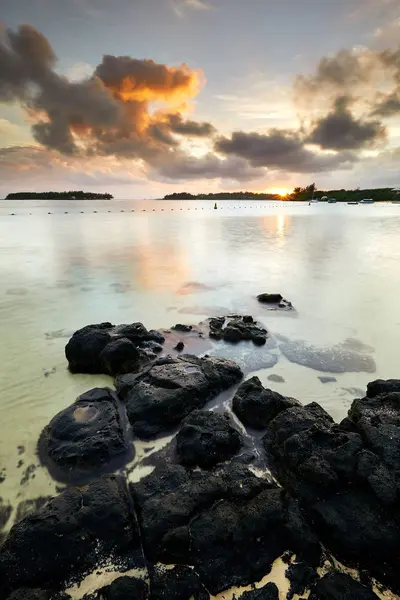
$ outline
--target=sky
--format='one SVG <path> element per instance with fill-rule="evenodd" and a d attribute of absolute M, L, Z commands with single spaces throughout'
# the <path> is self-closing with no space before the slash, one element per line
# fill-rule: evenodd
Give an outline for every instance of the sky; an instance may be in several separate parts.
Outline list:
<path fill-rule="evenodd" d="M 192 0 L 1 0 L 0 21 L 0 198 L 13 191 L 82 190 L 112 193 L 117 198 L 154 198 L 181 191 L 194 193 L 242 190 L 284 192 L 315 182 L 319 189 L 387 187 L 400 187 L 400 0 Z"/>

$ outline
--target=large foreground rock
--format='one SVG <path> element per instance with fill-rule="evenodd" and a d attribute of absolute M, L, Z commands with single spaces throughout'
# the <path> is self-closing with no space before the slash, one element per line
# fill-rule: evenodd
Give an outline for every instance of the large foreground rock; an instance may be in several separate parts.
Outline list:
<path fill-rule="evenodd" d="M 67 344 L 65 350 L 66 357 L 68 361 L 70 371 L 74 373 L 103 373 L 113 375 L 129 372 L 134 372 L 140 369 L 147 362 L 145 349 L 137 348 L 142 343 L 152 341 L 163 344 L 164 338 L 159 332 L 149 331 L 140 323 L 116 326 L 108 322 L 99 324 L 89 325 L 75 332 Z"/>
<path fill-rule="evenodd" d="M 309 600 L 378 600 L 378 596 L 370 589 L 359 583 L 347 575 L 340 573 L 332 573 L 325 576 L 317 582 L 310 594 Z"/>
<path fill-rule="evenodd" d="M 273 583 L 268 583 L 267 585 L 261 588 L 254 590 L 246 592 L 240 596 L 240 600 L 279 600 L 279 591 L 277 586 Z"/>
<path fill-rule="evenodd" d="M 184 421 L 176 437 L 177 447 L 177 452 L 181 463 L 188 466 L 197 466 L 205 468 L 209 468 L 214 466 L 218 463 L 227 460 L 237 453 L 242 444 L 242 436 L 236 427 L 234 427 L 232 420 L 228 413 L 221 414 L 208 411 L 195 410 Z"/>
<path fill-rule="evenodd" d="M 47 466 L 56 479 L 70 481 L 77 481 L 82 477 L 97 470 L 113 470 L 122 462 L 126 462 L 133 457 L 133 445 L 128 441 L 126 431 L 127 425 L 116 394 L 106 388 L 95 388 L 81 395 L 76 402 L 56 415 L 42 432 L 39 442 L 39 452 L 41 459 Z"/>
<path fill-rule="evenodd" d="M 131 501 L 127 494 L 124 481 L 117 476 L 110 476 L 95 481 L 88 486 L 80 488 L 70 488 L 52 500 L 36 513 L 28 516 L 12 528 L 0 551 L 0 596 L 1 600 L 7 597 L 12 591 L 22 587 L 27 587 L 58 591 L 64 589 L 95 568 L 105 564 L 112 560 L 116 564 L 125 562 L 130 568 L 143 567 L 139 533 L 133 513 Z"/>
<path fill-rule="evenodd" d="M 311 519 L 322 542 L 340 560 L 353 566 L 365 568 L 380 581 L 398 592 L 400 588 L 400 574 L 398 568 L 398 550 L 400 543 L 399 479 L 397 475 L 400 464 L 399 454 L 400 426 L 400 393 L 393 392 L 368 398 L 355 400 L 344 423 L 338 426 L 317 404 L 291 408 L 281 412 L 269 425 L 264 440 L 265 449 L 273 460 L 271 464 L 280 482 L 298 498 Z"/>
<path fill-rule="evenodd" d="M 296 399 L 284 397 L 280 394 L 262 386 L 261 382 L 258 377 L 254 377 L 244 382 L 238 389 L 232 403 L 232 409 L 238 417 L 245 425 L 258 429 L 265 429 L 271 420 L 275 418 L 281 411 L 294 406 L 300 406 L 300 404 Z"/>
<path fill-rule="evenodd" d="M 180 564 L 194 566 L 206 588 L 215 594 L 234 585 L 246 585 L 262 578 L 269 570 L 273 562 L 286 550 L 291 550 L 313 564 L 319 564 L 320 550 L 318 541 L 304 520 L 302 512 L 296 501 L 268 479 L 257 477 L 246 468 L 232 464 L 214 473 L 191 472 L 178 465 L 158 469 L 137 484 L 131 486 L 137 507 L 146 557 L 152 562 L 162 561 L 166 564 Z"/>
<path fill-rule="evenodd" d="M 140 437 L 147 439 L 163 432 L 169 431 L 193 410 L 203 407 L 205 403 L 222 391 L 227 389 L 240 381 L 242 377 L 242 371 L 236 364 L 230 361 L 213 357 L 198 358 L 190 355 L 184 355 L 175 359 L 171 357 L 157 360 L 150 369 L 138 376 L 126 375 L 118 377 L 115 383 L 117 391 L 120 397 L 126 404 L 127 413 L 134 432 Z"/>

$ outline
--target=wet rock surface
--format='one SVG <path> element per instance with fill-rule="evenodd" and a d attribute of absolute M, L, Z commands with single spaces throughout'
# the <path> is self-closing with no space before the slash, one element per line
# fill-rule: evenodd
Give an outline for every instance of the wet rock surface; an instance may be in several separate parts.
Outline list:
<path fill-rule="evenodd" d="M 176 437 L 177 447 L 177 451 L 181 464 L 188 466 L 198 466 L 204 468 L 209 468 L 214 466 L 220 462 L 226 461 L 239 451 L 242 444 L 242 436 L 238 430 L 233 425 L 233 421 L 228 413 L 221 414 L 208 411 L 195 410 L 184 421 Z"/>
<path fill-rule="evenodd" d="M 145 600 L 148 598 L 149 592 L 148 586 L 144 580 L 132 577 L 124 576 L 117 579 L 111 584 L 100 589 L 97 598 L 100 600 Z"/>
<path fill-rule="evenodd" d="M 67 344 L 65 350 L 65 354 L 69 364 L 70 371 L 74 373 L 102 373 L 114 375 L 121 373 L 138 371 L 146 362 L 146 354 L 136 347 L 142 343 L 151 341 L 162 345 L 165 340 L 164 336 L 156 331 L 149 331 L 140 323 L 115 326 L 109 322 L 99 324 L 87 326 L 75 332 Z"/>
<path fill-rule="evenodd" d="M 193 569 L 186 566 L 178 565 L 171 569 L 161 568 L 157 566 L 150 568 L 150 581 L 151 591 L 150 600 L 209 600 L 209 594 L 202 584 L 198 575 Z"/>
<path fill-rule="evenodd" d="M 115 374 L 116 394 L 107 389 L 92 389 L 53 419 L 41 435 L 39 448 L 53 477 L 64 471 L 66 482 L 89 483 L 62 491 L 57 497 L 22 500 L 13 514 L 14 524 L 0 549 L 0 600 L 49 600 L 64 600 L 63 590 L 99 570 L 135 573 L 135 577 L 124 576 L 84 598 L 88 600 L 168 599 L 203 600 L 234 586 L 250 586 L 264 578 L 277 558 L 287 556 L 287 575 L 291 584 L 288 599 L 304 593 L 314 600 L 358 598 L 376 600 L 372 590 L 335 571 L 319 580 L 317 569 L 331 553 L 347 566 L 362 568 L 399 594 L 398 549 L 400 545 L 400 380 L 371 382 L 366 397 L 354 401 L 347 418 L 338 424 L 316 403 L 305 405 L 265 387 L 256 376 L 241 384 L 233 399 L 234 416 L 204 409 L 207 402 L 214 410 L 229 409 L 230 400 L 242 378 L 241 364 L 246 364 L 245 372 L 277 363 L 279 350 L 290 360 L 329 373 L 375 369 L 370 348 L 354 339 L 326 350 L 271 334 L 250 316 L 232 315 L 210 319 L 196 326 L 178 324 L 168 332 L 149 331 L 140 323 L 117 326 L 107 323 L 86 327 L 76 332 L 67 345 L 66 352 L 71 372 Z M 173 439 L 150 452 L 127 469 L 128 476 L 139 465 L 155 469 L 140 481 L 128 484 L 124 474 L 92 479 L 102 472 L 120 468 L 134 445 L 127 433 L 128 418 L 134 435 L 146 440 L 180 428 Z M 279 599 L 278 588 L 272 583 L 241 595 L 244 600 Z M 209 349 L 227 357 L 177 355 L 180 340 L 187 349 L 205 353 Z M 12 509 L 6 505 L 0 513 L 0 529 L 9 520 Z M 34 463 L 23 474 L 24 485 L 37 471 Z M 281 298 L 271 309 L 292 308 Z M 236 417 L 249 429 L 245 435 Z"/>
<path fill-rule="evenodd" d="M 312 591 L 309 597 L 309 600 L 378 600 L 378 596 L 369 589 L 346 575 L 341 573 L 333 573 L 325 576 L 318 581 Z"/>
<path fill-rule="evenodd" d="M 232 402 L 232 407 L 233 411 L 244 424 L 255 429 L 265 429 L 271 420 L 275 418 L 281 411 L 294 406 L 300 406 L 300 403 L 295 399 L 285 397 L 278 393 L 263 387 L 258 377 L 253 377 L 240 385 Z"/>
<path fill-rule="evenodd" d="M 246 592 L 240 596 L 241 600 L 279 600 L 279 591 L 277 586 L 274 583 L 270 583 L 265 586 L 261 588 L 251 591 Z"/>
<path fill-rule="evenodd" d="M 281 294 L 275 293 L 264 293 L 257 296 L 257 300 L 261 303 L 267 305 L 270 310 L 293 310 L 293 306 L 292 303 L 283 298 Z"/>
<path fill-rule="evenodd" d="M 215 594 L 233 585 L 246 585 L 261 578 L 270 569 L 273 562 L 287 549 L 291 549 L 313 563 L 319 563 L 320 549 L 318 541 L 304 520 L 302 512 L 296 501 L 268 479 L 256 477 L 247 467 L 235 465 L 209 473 L 189 471 L 178 465 L 158 469 L 137 484 L 131 486 L 137 507 L 146 557 L 152 562 L 161 561 L 167 564 L 181 564 L 194 566 L 206 588 Z"/>
<path fill-rule="evenodd" d="M 128 568 L 143 566 L 139 534 L 132 510 L 132 504 L 123 479 L 116 476 L 110 476 L 95 481 L 88 486 L 80 488 L 70 488 L 52 500 L 36 513 L 28 516 L 13 526 L 0 551 L 0 580 L 2 584 L 0 591 L 0 599 L 6 598 L 14 590 L 24 587 L 37 588 L 55 591 L 61 591 L 75 580 L 112 557 L 116 564 L 126 564 Z"/>
<path fill-rule="evenodd" d="M 222 340 L 232 343 L 237 343 L 243 341 L 251 341 L 256 345 L 260 346 L 265 345 L 268 337 L 268 333 L 266 329 L 262 327 L 250 316 L 235 316 L 231 317 L 216 317 L 208 320 L 210 329 L 209 334 L 210 338 L 217 340 Z"/>
<path fill-rule="evenodd" d="M 372 397 L 355 400 L 344 423 L 337 425 L 317 404 L 287 409 L 270 422 L 264 441 L 265 447 L 271 458 L 274 471 L 279 480 L 301 503 L 312 521 L 321 540 L 337 558 L 354 566 L 361 565 L 378 579 L 395 590 L 400 590 L 400 579 L 395 558 L 400 538 L 398 499 L 399 495 L 399 481 L 397 475 L 399 466 L 400 404 L 400 394 L 395 391 Z"/>
<path fill-rule="evenodd" d="M 292 600 L 295 595 L 301 595 L 305 593 L 318 578 L 316 570 L 311 567 L 306 563 L 302 562 L 294 562 L 296 563 L 290 564 L 285 574 L 290 582 L 290 588 L 287 596 L 287 600 Z"/>
<path fill-rule="evenodd" d="M 126 405 L 127 414 L 136 435 L 145 439 L 170 430 L 192 411 L 203 406 L 209 400 L 218 394 L 239 382 L 242 377 L 242 371 L 234 362 L 214 357 L 199 358 L 189 355 L 183 355 L 176 358 L 167 357 L 157 360 L 148 370 L 136 377 L 129 375 L 118 377 L 115 382 L 117 392 Z"/>
<path fill-rule="evenodd" d="M 119 401 L 115 393 L 106 388 L 95 388 L 79 396 L 76 402 L 56 415 L 42 432 L 39 442 L 39 453 L 43 462 L 47 465 L 55 478 L 64 481 L 72 480 L 78 481 L 81 475 L 104 468 L 115 469 L 117 459 L 126 462 L 133 457 L 133 447 L 127 436 L 125 419 L 119 405 Z"/>

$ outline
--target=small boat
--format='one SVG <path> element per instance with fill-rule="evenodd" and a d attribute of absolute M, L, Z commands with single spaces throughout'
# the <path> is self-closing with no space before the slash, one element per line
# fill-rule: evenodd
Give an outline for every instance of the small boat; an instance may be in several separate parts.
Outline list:
<path fill-rule="evenodd" d="M 375 200 L 371 199 L 364 199 L 360 201 L 360 204 L 374 204 L 375 202 Z"/>
<path fill-rule="evenodd" d="M 330 203 L 337 203 L 337 202 L 336 198 L 328 198 L 327 202 Z"/>
<path fill-rule="evenodd" d="M 350 201 L 346 203 L 349 205 L 357 205 L 360 203 L 357 201 Z"/>

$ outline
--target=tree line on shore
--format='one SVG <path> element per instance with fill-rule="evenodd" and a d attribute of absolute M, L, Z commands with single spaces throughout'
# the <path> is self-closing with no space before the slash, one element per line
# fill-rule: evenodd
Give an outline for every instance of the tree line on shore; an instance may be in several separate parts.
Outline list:
<path fill-rule="evenodd" d="M 254 199 L 261 200 L 275 200 L 281 197 L 279 195 L 270 193 L 259 193 L 244 191 L 238 192 L 229 192 L 190 194 L 192 193 L 184 192 L 174 193 L 164 196 L 163 200 L 178 200 L 182 199 L 198 200 L 206 199 L 213 200 L 223 199 L 242 200 L 250 200 Z"/>
<path fill-rule="evenodd" d="M 52 191 L 44 192 L 21 192 L 11 193 L 6 196 L 6 199 L 60 199 L 77 200 L 108 199 L 113 199 L 113 195 L 106 193 L 101 193 L 85 192 L 81 190 L 76 191 L 70 191 L 56 192 Z"/>
<path fill-rule="evenodd" d="M 353 190 L 340 189 L 326 190 L 317 190 L 315 183 L 305 187 L 296 187 L 291 194 L 284 196 L 278 194 L 249 192 L 225 192 L 202 194 L 193 194 L 186 192 L 175 193 L 164 196 L 164 200 L 201 200 L 205 199 L 210 200 L 264 200 L 301 201 L 320 200 L 323 198 L 333 198 L 338 202 L 359 202 L 364 199 L 371 199 L 375 201 L 391 201 L 395 199 L 400 199 L 396 190 L 389 188 L 362 189 L 358 188 Z"/>

